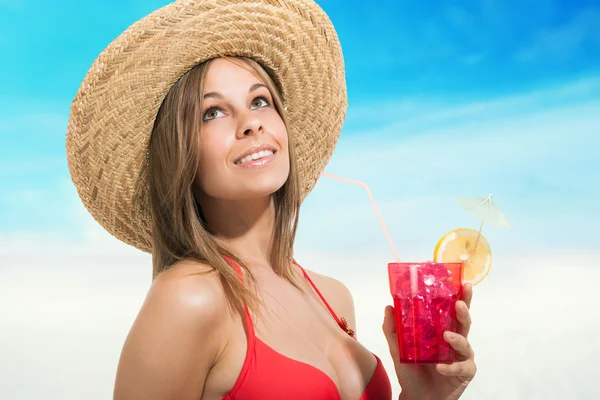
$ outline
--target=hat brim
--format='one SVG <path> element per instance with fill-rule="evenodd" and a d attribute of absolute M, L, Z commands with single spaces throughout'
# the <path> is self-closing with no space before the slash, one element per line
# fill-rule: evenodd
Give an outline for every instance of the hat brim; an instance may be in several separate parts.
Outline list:
<path fill-rule="evenodd" d="M 145 157 L 154 121 L 163 99 L 174 83 L 195 65 L 218 56 L 244 56 L 255 59 L 267 70 L 282 89 L 282 96 L 288 109 L 289 132 L 294 135 L 302 199 L 312 190 L 330 158 L 340 134 L 346 114 L 347 98 L 343 57 L 339 39 L 326 13 L 313 0 L 257 1 L 230 0 L 226 1 L 179 1 L 158 9 L 132 25 L 105 48 L 89 69 L 72 103 L 66 139 L 67 157 L 72 180 L 85 207 L 101 226 L 118 239 L 143 251 L 151 252 L 151 220 L 148 207 L 147 173 Z"/>

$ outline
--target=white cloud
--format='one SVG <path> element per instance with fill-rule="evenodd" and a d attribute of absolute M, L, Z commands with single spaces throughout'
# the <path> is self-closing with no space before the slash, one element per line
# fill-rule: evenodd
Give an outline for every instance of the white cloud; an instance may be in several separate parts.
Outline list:
<path fill-rule="evenodd" d="M 346 126 L 358 125 L 357 129 L 367 140 L 384 137 L 402 138 L 419 134 L 440 132 L 460 126 L 462 128 L 494 122 L 501 122 L 505 119 L 513 120 L 517 117 L 534 117 L 540 114 L 549 115 L 551 111 L 565 112 L 578 107 L 580 112 L 584 112 L 590 117 L 596 114 L 594 110 L 600 97 L 600 76 L 593 75 L 555 84 L 546 84 L 543 88 L 492 98 L 466 99 L 460 94 L 446 97 L 438 96 L 433 98 L 425 97 L 414 97 L 402 99 L 381 99 L 375 104 L 350 103 Z M 371 129 L 363 123 L 366 119 L 371 124 Z"/>
<path fill-rule="evenodd" d="M 455 199 L 462 197 L 484 197 L 491 193 L 515 227 L 511 230 L 499 230 L 486 226 L 483 231 L 494 249 L 511 254 L 544 251 L 555 248 L 560 250 L 596 248 L 600 232 L 589 228 L 600 224 L 600 217 L 594 210 L 600 187 L 592 183 L 600 180 L 600 160 L 597 156 L 600 101 L 588 98 L 569 105 L 568 100 L 578 97 L 584 98 L 600 91 L 600 80 L 587 80 L 582 82 L 532 94 L 429 112 L 433 119 L 440 117 L 440 128 L 426 131 L 411 127 L 411 122 L 402 128 L 403 122 L 372 132 L 343 136 L 326 172 L 364 181 L 369 185 L 392 235 L 405 257 L 431 252 L 436 241 L 447 231 L 461 226 L 479 228 L 479 223 L 460 208 Z M 379 251 L 389 251 L 367 196 L 362 188 L 323 178 L 307 199 L 298 242 L 306 246 L 329 246 L 357 251 L 380 242 Z M 535 103 L 549 95 L 556 103 L 567 102 L 564 106 L 536 109 Z M 472 121 L 470 115 L 489 113 L 490 118 Z M 416 112 L 414 120 L 426 121 L 426 116 Z"/>

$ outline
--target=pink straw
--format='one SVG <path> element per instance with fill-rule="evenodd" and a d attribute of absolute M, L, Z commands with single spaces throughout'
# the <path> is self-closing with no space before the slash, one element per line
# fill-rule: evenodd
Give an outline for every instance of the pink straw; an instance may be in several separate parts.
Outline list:
<path fill-rule="evenodd" d="M 394 255 L 397 262 L 400 262 L 400 258 L 387 229 L 375 201 L 367 184 L 362 182 L 346 178 L 323 172 L 322 176 L 363 187 L 365 189 L 377 216 L 378 219 Z"/>

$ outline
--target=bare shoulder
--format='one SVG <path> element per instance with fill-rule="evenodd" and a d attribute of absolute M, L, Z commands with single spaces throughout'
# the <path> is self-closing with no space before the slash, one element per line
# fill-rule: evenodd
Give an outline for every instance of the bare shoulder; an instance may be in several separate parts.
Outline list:
<path fill-rule="evenodd" d="M 114 392 L 114 400 L 175 398 L 180 399 L 198 399 L 201 395 L 208 372 L 215 362 L 220 351 L 223 326 L 223 317 L 228 311 L 225 295 L 216 272 L 206 265 L 189 262 L 183 262 L 160 274 L 151 285 L 144 302 L 125 341 L 117 370 Z"/>
<path fill-rule="evenodd" d="M 355 316 L 354 301 L 351 293 L 347 286 L 338 279 L 315 272 L 311 270 L 305 269 L 308 274 L 334 311 L 340 318 L 344 317 L 350 328 L 356 332 L 356 321 Z"/>

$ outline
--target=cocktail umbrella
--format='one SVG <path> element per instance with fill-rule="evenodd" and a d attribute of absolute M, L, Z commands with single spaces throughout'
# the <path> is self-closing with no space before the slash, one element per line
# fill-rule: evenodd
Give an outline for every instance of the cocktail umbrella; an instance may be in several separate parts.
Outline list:
<path fill-rule="evenodd" d="M 492 199 L 492 193 L 486 198 L 462 198 L 457 200 L 463 208 L 472 215 L 481 221 L 481 223 L 475 246 L 476 249 L 484 223 L 488 223 L 494 226 L 502 228 L 510 228 L 511 225 L 507 218 L 497 205 L 496 205 Z"/>

